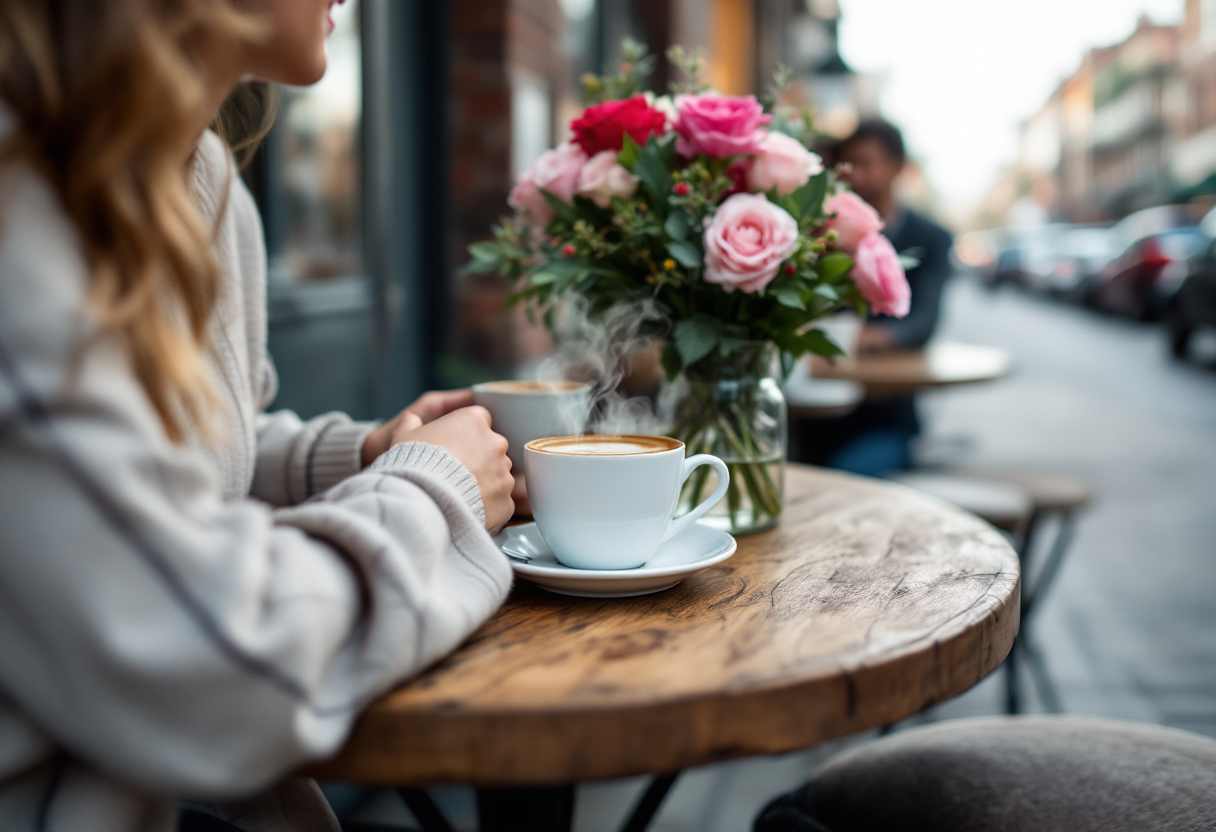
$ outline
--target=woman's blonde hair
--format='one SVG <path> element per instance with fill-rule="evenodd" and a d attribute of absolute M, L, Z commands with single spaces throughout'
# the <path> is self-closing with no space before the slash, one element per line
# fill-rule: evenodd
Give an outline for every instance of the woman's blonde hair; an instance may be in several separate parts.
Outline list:
<path fill-rule="evenodd" d="M 192 189 L 189 160 L 210 115 L 203 69 L 192 56 L 204 44 L 238 45 L 258 38 L 261 27 L 227 0 L 1 0 L 0 5 L 0 99 L 13 111 L 18 127 L 0 150 L 0 159 L 30 164 L 47 178 L 79 232 L 91 272 L 91 301 L 102 328 L 123 340 L 138 379 L 173 441 L 182 442 L 191 424 L 203 427 L 214 397 L 205 359 L 208 321 L 219 295 L 220 278 L 211 251 L 214 231 L 201 214 Z M 247 101 L 236 109 L 250 111 Z"/>

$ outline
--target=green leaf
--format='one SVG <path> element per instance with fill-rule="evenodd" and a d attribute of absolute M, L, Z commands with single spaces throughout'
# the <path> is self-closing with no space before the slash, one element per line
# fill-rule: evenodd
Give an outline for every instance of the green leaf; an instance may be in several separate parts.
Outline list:
<path fill-rule="evenodd" d="M 490 241 L 483 241 L 469 245 L 468 250 L 472 259 L 460 268 L 460 274 L 485 274 L 498 271 L 503 253 L 498 242 Z"/>
<path fill-rule="evenodd" d="M 774 339 L 780 348 L 797 358 L 809 352 L 827 358 L 843 355 L 845 353 L 821 331 L 816 328 L 800 333 L 786 332 L 775 335 Z"/>
<path fill-rule="evenodd" d="M 540 188 L 541 193 L 560 219 L 572 225 L 579 220 L 586 218 L 579 210 L 572 205 L 563 201 L 558 197 L 546 190 Z"/>
<path fill-rule="evenodd" d="M 641 147 L 632 138 L 627 132 L 623 136 L 623 145 L 622 149 L 618 154 L 618 163 L 623 167 L 632 172 L 634 171 L 637 159 L 641 151 Z"/>
<path fill-rule="evenodd" d="M 677 211 L 670 214 L 664 224 L 664 231 L 675 241 L 683 242 L 687 240 L 690 229 L 689 220 L 685 214 Z"/>
<path fill-rule="evenodd" d="M 459 274 L 463 275 L 472 274 L 487 274 L 492 273 L 498 270 L 498 263 L 495 261 L 489 261 L 472 259 L 459 269 Z"/>
<path fill-rule="evenodd" d="M 657 207 L 665 206 L 672 187 L 670 175 L 659 155 L 657 148 L 652 139 L 638 155 L 633 173 L 641 180 L 644 186 L 650 193 Z"/>
<path fill-rule="evenodd" d="M 804 185 L 795 191 L 791 195 L 799 207 L 799 212 L 795 217 L 800 220 L 811 220 L 818 219 L 823 213 L 823 205 L 826 195 L 828 184 L 828 176 L 826 171 L 813 177 Z"/>
<path fill-rule="evenodd" d="M 838 253 L 832 253 L 820 260 L 817 269 L 822 280 L 829 282 L 834 282 L 845 276 L 854 265 L 854 261 L 846 255 Z"/>
<path fill-rule="evenodd" d="M 782 197 L 778 197 L 774 188 L 769 198 L 771 202 L 778 205 L 788 212 L 796 221 L 800 221 L 803 214 L 802 206 L 795 197 L 795 192 Z"/>
<path fill-rule="evenodd" d="M 703 259 L 701 253 L 693 244 L 685 242 L 673 242 L 668 244 L 667 248 L 672 257 L 681 265 L 687 268 L 700 268 L 703 264 Z"/>
<path fill-rule="evenodd" d="M 683 366 L 681 360 L 679 353 L 674 344 L 670 341 L 664 344 L 661 355 L 661 363 L 669 380 L 673 380 L 678 376 Z"/>
<path fill-rule="evenodd" d="M 546 267 L 532 273 L 529 277 L 529 283 L 534 286 L 542 286 L 552 284 L 566 276 L 559 272 L 550 270 Z"/>
<path fill-rule="evenodd" d="M 537 271 L 551 272 L 563 276 L 594 268 L 594 262 L 581 257 L 571 257 L 567 258 L 554 259 L 544 264 Z"/>
<path fill-rule="evenodd" d="M 779 288 L 775 291 L 775 295 L 779 303 L 790 308 L 804 310 L 807 308 L 801 291 L 791 286 L 787 286 Z"/>
<path fill-rule="evenodd" d="M 678 322 L 674 329 L 673 336 L 675 345 L 684 366 L 689 366 L 709 354 L 717 345 L 721 335 L 722 323 L 716 318 L 702 313 Z"/>
<path fill-rule="evenodd" d="M 647 142 L 647 146 L 653 146 L 660 160 L 668 171 L 675 168 L 677 163 L 677 157 L 676 142 L 671 140 L 660 142 L 652 135 Z"/>
<path fill-rule="evenodd" d="M 475 260 L 483 261 L 498 262 L 500 250 L 498 242 L 485 241 L 471 244 L 468 248 L 470 254 Z"/>
<path fill-rule="evenodd" d="M 815 287 L 813 291 L 816 295 L 833 302 L 838 302 L 840 299 L 840 295 L 834 287 L 826 284 L 822 284 Z"/>
<path fill-rule="evenodd" d="M 844 350 L 819 329 L 811 329 L 801 335 L 807 345 L 807 350 L 824 358 L 831 358 L 846 355 Z"/>

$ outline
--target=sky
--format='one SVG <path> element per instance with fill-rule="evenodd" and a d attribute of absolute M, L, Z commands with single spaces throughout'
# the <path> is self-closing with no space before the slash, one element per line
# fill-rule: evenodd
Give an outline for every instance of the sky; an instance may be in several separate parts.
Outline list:
<path fill-rule="evenodd" d="M 884 114 L 903 128 L 911 153 L 923 166 L 949 213 L 963 214 L 979 201 L 1005 165 L 1015 160 L 1020 123 L 1036 112 L 1062 79 L 1076 69 L 1087 49 L 1125 39 L 1145 12 L 1156 24 L 1180 21 L 1184 0 L 841 0 L 841 54 L 855 70 L 879 73 L 883 78 L 881 103 Z"/>

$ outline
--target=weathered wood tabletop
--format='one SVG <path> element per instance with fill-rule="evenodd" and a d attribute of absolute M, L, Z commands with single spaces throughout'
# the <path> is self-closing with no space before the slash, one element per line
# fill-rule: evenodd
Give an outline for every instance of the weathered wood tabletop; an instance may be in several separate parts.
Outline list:
<path fill-rule="evenodd" d="M 901 486 L 795 465 L 788 470 L 785 515 L 777 530 L 741 539 L 733 559 L 664 593 L 632 599 L 586 600 L 553 595 L 521 581 L 505 607 L 454 655 L 368 708 L 340 755 L 311 773 L 339 780 L 397 785 L 461 782 L 481 785 L 561 783 L 676 770 L 727 758 L 785 752 L 899 720 L 967 690 L 1000 664 L 1018 631 L 1018 558 L 998 533 L 970 515 Z"/>
<path fill-rule="evenodd" d="M 1005 350 L 994 347 L 948 342 L 930 344 L 924 349 L 861 355 L 839 359 L 834 364 L 821 360 L 814 361 L 814 377 L 856 381 L 864 385 L 869 395 L 903 395 L 926 389 L 992 381 L 1007 375 L 1013 368 L 1013 357 Z"/>

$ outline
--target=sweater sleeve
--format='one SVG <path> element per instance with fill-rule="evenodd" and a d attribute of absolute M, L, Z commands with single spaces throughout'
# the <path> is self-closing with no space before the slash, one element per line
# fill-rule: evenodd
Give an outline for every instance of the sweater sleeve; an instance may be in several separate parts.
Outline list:
<path fill-rule="evenodd" d="M 279 510 L 253 500 L 224 502 L 216 471 L 200 452 L 169 443 L 119 344 L 88 329 L 82 264 L 61 228 L 41 245 L 0 245 L 0 635 L 0 687 L 5 699 L 70 755 L 146 792 L 221 798 L 255 790 L 308 760 L 336 751 L 365 703 L 453 650 L 494 612 L 509 590 L 511 570 L 485 531 L 469 496 L 476 487 L 467 471 L 443 451 L 424 445 L 402 445 L 307 502 Z M 35 220 L 16 219 L 5 235 L 46 236 L 55 212 L 48 198 L 40 205 L 22 204 Z"/>
<path fill-rule="evenodd" d="M 342 413 L 330 413 L 305 421 L 289 410 L 259 414 L 256 426 L 257 453 L 251 495 L 275 506 L 294 505 L 326 490 L 362 470 L 362 444 L 374 427 L 373 423 L 355 422 Z M 277 378 L 271 358 L 266 356 L 260 406 L 266 409 L 277 393 Z"/>

